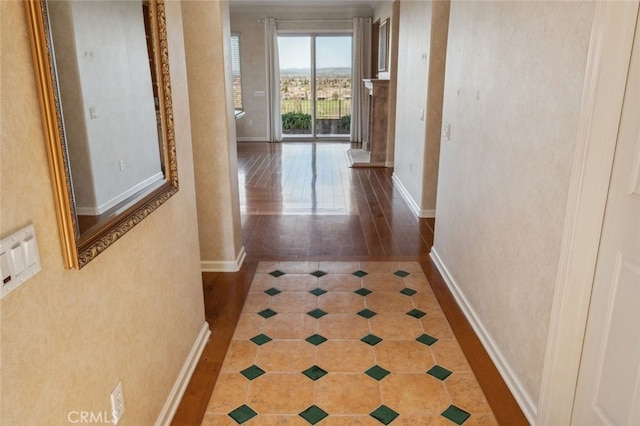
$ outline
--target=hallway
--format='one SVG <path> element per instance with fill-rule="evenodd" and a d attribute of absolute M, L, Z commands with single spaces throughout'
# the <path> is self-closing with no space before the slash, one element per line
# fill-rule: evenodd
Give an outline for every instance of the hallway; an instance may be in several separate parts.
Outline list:
<path fill-rule="evenodd" d="M 272 144 L 238 143 L 238 166 L 244 245 L 248 254 L 242 268 L 238 273 L 203 273 L 206 318 L 212 334 L 172 423 L 176 425 L 199 425 L 204 417 L 215 384 L 223 369 L 223 361 L 231 344 L 239 320 L 249 293 L 255 278 L 272 266 L 305 262 L 320 265 L 339 261 L 363 264 L 379 261 L 412 262 L 424 273 L 442 311 L 462 349 L 495 417 L 472 418 L 464 424 L 527 424 L 521 411 L 427 255 L 433 243 L 434 219 L 417 219 L 392 183 L 392 169 L 352 169 L 347 167 L 346 151 L 351 144 L 322 142 Z M 263 424 L 249 420 L 246 424 Z M 446 421 L 443 417 L 436 422 Z"/>
<path fill-rule="evenodd" d="M 437 425 L 468 424 L 497 425 L 495 418 L 462 352 L 418 262 L 260 262 L 204 418 L 203 426 L 266 425 L 363 425 L 398 424 Z"/>
<path fill-rule="evenodd" d="M 352 144 L 327 142 L 307 143 L 286 142 L 278 144 L 238 143 L 238 160 L 241 210 L 243 217 L 243 240 L 247 253 L 260 259 L 276 256 L 296 257 L 315 256 L 422 256 L 426 259 L 433 241 L 434 219 L 418 219 L 392 184 L 392 168 L 348 168 L 346 152 Z"/>

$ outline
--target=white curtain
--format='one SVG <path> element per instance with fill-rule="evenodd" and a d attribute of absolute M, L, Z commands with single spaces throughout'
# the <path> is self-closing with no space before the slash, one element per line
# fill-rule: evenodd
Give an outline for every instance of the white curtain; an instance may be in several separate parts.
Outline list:
<path fill-rule="evenodd" d="M 264 22 L 266 62 L 267 70 L 266 76 L 267 76 L 266 88 L 267 110 L 268 126 L 267 137 L 269 142 L 276 142 L 282 140 L 282 131 L 280 99 L 280 80 L 279 67 L 278 44 L 276 22 L 275 18 L 266 18 Z"/>
<path fill-rule="evenodd" d="M 363 79 L 370 78 L 371 60 L 371 19 L 358 17 L 353 19 L 352 78 L 352 100 L 351 123 L 351 131 L 350 140 L 353 142 L 361 142 L 366 139 L 368 130 L 368 94 L 364 86 Z"/>

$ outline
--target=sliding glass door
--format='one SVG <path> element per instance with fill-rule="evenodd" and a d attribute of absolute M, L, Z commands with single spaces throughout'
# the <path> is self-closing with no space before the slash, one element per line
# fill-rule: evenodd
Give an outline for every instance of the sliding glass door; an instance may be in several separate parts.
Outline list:
<path fill-rule="evenodd" d="M 348 137 L 350 130 L 351 98 L 351 39 L 351 35 L 304 35 L 286 36 L 280 35 L 278 39 L 278 45 L 280 65 L 281 103 L 281 117 L 284 137 L 301 137 L 305 138 L 328 137 Z"/>
<path fill-rule="evenodd" d="M 316 135 L 349 135 L 350 131 L 352 56 L 351 52 L 352 46 L 352 36 L 315 36 L 315 73 L 316 101 L 314 121 Z"/>
<path fill-rule="evenodd" d="M 314 88 L 312 74 L 312 39 L 308 36 L 278 36 L 278 51 L 280 67 L 280 88 L 282 128 L 283 136 L 294 136 L 309 137 L 313 135 L 312 117 L 314 104 L 313 100 Z"/>

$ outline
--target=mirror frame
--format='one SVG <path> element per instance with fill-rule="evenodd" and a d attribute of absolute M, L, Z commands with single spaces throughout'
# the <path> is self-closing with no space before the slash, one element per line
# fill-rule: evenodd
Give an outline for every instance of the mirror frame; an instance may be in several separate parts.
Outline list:
<path fill-rule="evenodd" d="M 51 48 L 51 42 L 47 13 L 46 0 L 24 0 L 25 4 L 39 99 L 58 224 L 61 240 L 65 268 L 69 269 L 73 268 L 80 269 L 109 247 L 176 193 L 179 189 L 170 77 L 164 0 L 149 0 L 155 61 L 155 72 L 157 76 L 161 117 L 163 169 L 165 180 L 161 186 L 146 194 L 129 206 L 98 225 L 96 229 L 81 235 L 79 229 L 74 200 L 69 158 L 64 133 L 64 126 L 56 75 Z"/>

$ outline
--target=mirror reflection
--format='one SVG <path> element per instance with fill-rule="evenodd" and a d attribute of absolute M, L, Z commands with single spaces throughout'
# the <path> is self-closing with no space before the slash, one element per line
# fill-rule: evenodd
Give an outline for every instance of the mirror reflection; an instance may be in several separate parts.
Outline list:
<path fill-rule="evenodd" d="M 39 91 L 60 229 L 66 266 L 80 268 L 97 256 L 174 194 L 178 188 L 164 8 L 163 0 L 27 0 L 26 4 Z"/>
<path fill-rule="evenodd" d="M 153 81 L 154 57 L 148 30 L 149 10 L 139 1 L 58 1 L 48 2 L 52 45 L 60 93 L 60 100 L 79 230 L 81 234 L 88 231 L 110 212 L 114 212 L 133 196 L 148 187 L 159 184 L 164 180 L 159 149 L 159 100 L 157 94 L 157 83 Z"/>

